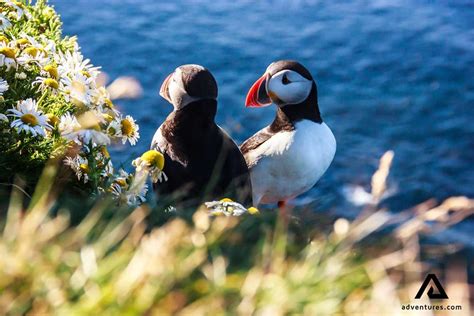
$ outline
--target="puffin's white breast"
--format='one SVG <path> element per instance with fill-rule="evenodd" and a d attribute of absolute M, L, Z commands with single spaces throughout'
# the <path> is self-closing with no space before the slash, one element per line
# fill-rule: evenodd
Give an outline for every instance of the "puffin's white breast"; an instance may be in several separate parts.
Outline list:
<path fill-rule="evenodd" d="M 308 120 L 304 120 L 295 124 L 295 131 L 280 131 L 254 150 L 248 153 L 250 159 L 258 162 L 250 169 L 254 195 L 254 204 L 265 203 L 273 203 L 294 198 L 312 188 L 325 172 L 333 160 L 336 149 L 336 142 L 333 134 L 325 123 L 319 124 Z"/>

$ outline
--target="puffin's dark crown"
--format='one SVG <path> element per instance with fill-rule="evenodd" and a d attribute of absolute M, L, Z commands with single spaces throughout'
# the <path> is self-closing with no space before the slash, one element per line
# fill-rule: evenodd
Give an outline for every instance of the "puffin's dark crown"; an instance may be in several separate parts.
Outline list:
<path fill-rule="evenodd" d="M 310 72 L 303 65 L 296 61 L 292 60 L 281 60 L 273 63 L 268 67 L 267 72 L 272 76 L 277 73 L 283 70 L 292 70 L 298 73 L 305 78 L 309 80 L 313 80 L 313 78 Z"/>
<path fill-rule="evenodd" d="M 209 70 L 201 66 L 193 65 L 184 65 L 179 67 L 181 71 L 182 75 L 182 80 L 184 88 L 189 96 L 201 99 L 216 99 L 218 94 L 217 82 Z"/>

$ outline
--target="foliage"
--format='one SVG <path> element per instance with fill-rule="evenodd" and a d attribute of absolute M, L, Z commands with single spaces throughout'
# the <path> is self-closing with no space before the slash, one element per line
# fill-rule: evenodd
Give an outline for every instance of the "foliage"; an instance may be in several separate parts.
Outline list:
<path fill-rule="evenodd" d="M 168 216 L 159 227 L 149 227 L 147 221 L 158 210 L 152 210 L 145 204 L 131 212 L 126 208 L 119 208 L 102 199 L 89 211 L 87 217 L 76 226 L 69 226 L 69 215 L 64 209 L 52 218 L 51 209 L 59 207 L 53 187 L 58 170 L 52 165 L 48 165 L 27 208 L 22 208 L 24 195 L 17 187 L 12 191 L 7 217 L 0 240 L 0 314 L 31 314 L 88 315 L 92 313 L 111 315 L 121 314 L 142 315 L 268 314 L 273 315 L 293 314 L 318 315 L 353 314 L 388 315 L 400 313 L 402 303 L 409 303 L 422 282 L 425 268 L 419 263 L 419 235 L 463 219 L 474 212 L 474 200 L 461 197 L 451 198 L 440 204 L 429 202 L 414 208 L 414 215 L 394 215 L 372 203 L 356 221 L 338 219 L 332 225 L 318 226 L 305 220 L 298 224 L 293 221 L 288 228 L 281 221 L 275 221 L 275 213 L 262 212 L 257 216 L 210 216 L 207 210 L 197 210 L 190 219 L 172 214 L 159 213 L 162 218 Z M 385 155 L 372 181 L 372 194 L 375 200 L 383 194 L 392 155 Z M 464 310 L 469 310 L 469 303 L 458 300 L 466 295 L 466 287 L 458 277 L 451 281 L 449 275 L 442 280 L 449 290 L 450 303 L 462 302 Z M 380 231 L 385 225 L 397 223 L 401 225 L 383 241 Z M 424 300 L 423 304 L 434 304 Z"/>
<path fill-rule="evenodd" d="M 83 58 L 75 37 L 63 37 L 61 33 L 61 21 L 55 11 L 43 0 L 37 1 L 34 5 L 24 2 L 7 0 L 0 3 L 0 150 L 1 154 L 0 159 L 0 182 L 11 183 L 15 175 L 21 176 L 34 184 L 48 159 L 63 160 L 65 168 L 63 174 L 68 175 L 73 185 L 83 192 L 97 194 L 108 192 L 127 203 L 134 204 L 142 202 L 147 189 L 144 182 L 140 187 L 132 184 L 134 177 L 122 170 L 114 170 L 107 148 L 112 141 L 135 144 L 139 137 L 139 128 L 132 117 L 122 115 L 114 106 L 106 89 L 96 83 L 100 69 L 90 64 L 89 60 Z"/>
<path fill-rule="evenodd" d="M 31 5 L 24 2 L 5 0 L 0 3 L 0 166 L 0 181 L 11 183 L 14 174 L 33 175 L 43 170 L 31 199 L 21 185 L 13 185 L 9 200 L 6 216 L 0 240 L 0 314 L 114 315 L 219 314 L 304 314 L 308 315 L 363 314 L 382 315 L 400 313 L 400 302 L 410 302 L 412 284 L 419 285 L 424 270 L 419 261 L 419 235 L 457 222 L 474 213 L 474 201 L 464 197 L 451 198 L 440 204 L 428 202 L 396 215 L 378 207 L 387 188 L 386 182 L 393 156 L 391 151 L 382 157 L 379 169 L 373 176 L 368 206 L 358 220 L 337 219 L 334 223 L 316 226 L 304 219 L 288 226 L 273 214 L 245 208 L 229 199 L 207 203 L 211 213 L 206 209 L 197 210 L 190 219 L 176 211 L 161 213 L 145 204 L 133 210 L 126 205 L 144 203 L 147 176 L 158 182 L 167 179 L 162 172 L 164 159 L 157 151 L 148 151 L 134 161 L 135 175 L 113 169 L 107 149 L 112 140 L 134 144 L 138 138 L 138 127 L 132 117 L 124 116 L 115 109 L 105 89 L 95 83 L 99 71 L 83 58 L 74 38 L 62 37 L 60 19 L 44 0 Z M 96 203 L 90 210 L 83 203 L 78 206 L 87 216 L 75 226 L 69 222 L 74 215 L 64 197 L 58 197 L 59 182 L 66 174 L 65 167 L 73 178 L 78 189 L 96 194 Z M 398 224 L 387 244 L 380 236 L 380 229 Z M 450 299 L 456 299 L 456 293 L 450 291 Z M 121 202 L 119 207 L 112 197 Z M 457 288 L 462 283 L 455 279 Z"/>

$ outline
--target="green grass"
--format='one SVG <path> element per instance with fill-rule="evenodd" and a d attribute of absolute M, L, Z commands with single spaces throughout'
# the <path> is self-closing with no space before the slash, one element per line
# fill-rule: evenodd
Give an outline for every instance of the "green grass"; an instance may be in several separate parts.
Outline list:
<path fill-rule="evenodd" d="M 355 221 L 323 219 L 321 223 L 297 218 L 305 212 L 294 209 L 294 217 L 287 228 L 277 217 L 277 213 L 268 211 L 256 216 L 228 217 L 210 217 L 204 208 L 191 213 L 165 213 L 157 206 L 153 209 L 146 205 L 133 209 L 116 207 L 112 201 L 95 201 L 91 209 L 83 210 L 85 217 L 74 225 L 70 225 L 70 214 L 64 206 L 64 199 L 54 186 L 57 169 L 51 164 L 44 171 L 34 195 L 30 199 L 16 187 L 12 189 L 0 244 L 0 313 L 13 315 L 28 314 L 88 315 L 94 313 L 101 315 L 232 314 L 304 314 L 308 315 L 363 314 L 387 315 L 400 312 L 401 302 L 410 302 L 414 297 L 413 289 L 420 285 L 426 269 L 419 266 L 418 236 L 425 228 L 426 219 L 446 225 L 461 214 L 467 216 L 473 212 L 473 201 L 465 198 L 450 199 L 439 205 L 432 205 L 422 213 L 415 215 L 392 233 L 380 234 L 376 231 L 394 218 L 374 205 Z M 458 294 L 451 291 L 449 295 L 455 301 Z M 442 279 L 449 284 L 449 278 Z"/>
<path fill-rule="evenodd" d="M 0 288 L 0 315 L 144 315 L 209 315 L 232 314 L 281 315 L 285 314 L 318 315 L 388 315 L 401 313 L 401 303 L 411 303 L 426 273 L 436 270 L 448 290 L 451 304 L 462 304 L 464 312 L 469 313 L 469 292 L 463 266 L 447 261 L 445 270 L 429 265 L 431 254 L 418 241 L 420 237 L 438 231 L 474 213 L 474 200 L 456 196 L 439 203 L 431 200 L 395 215 L 380 207 L 393 157 L 392 151 L 385 153 L 372 179 L 371 203 L 355 221 L 329 216 L 322 210 L 296 208 L 288 225 L 278 217 L 278 211 L 263 210 L 258 216 L 244 215 L 240 217 L 211 216 L 206 208 L 165 212 L 164 203 L 174 204 L 164 198 L 133 208 L 126 204 L 119 206 L 110 193 L 111 185 L 120 183 L 126 198 L 134 186 L 133 176 L 101 175 L 108 162 L 105 147 L 82 144 L 83 156 L 87 158 L 88 182 L 75 181 L 77 175 L 60 164 L 72 145 L 66 142 L 56 127 L 44 138 L 33 137 L 26 133 L 14 131 L 9 118 L 0 120 Z M 46 1 L 31 2 L 24 0 L 15 4 L 31 13 L 31 17 L 18 17 L 13 6 L 2 4 L 0 8 L 12 22 L 0 41 L 24 57 L 27 49 L 21 38 L 24 34 L 37 38 L 42 34 L 64 52 L 74 50 L 75 38 L 62 37 L 60 19 Z M 82 107 L 67 101 L 64 93 L 41 92 L 32 83 L 38 75 L 53 76 L 44 72 L 48 65 L 21 65 L 16 69 L 1 68 L 0 77 L 8 81 L 9 88 L 0 99 L 0 114 L 7 113 L 21 100 L 28 98 L 37 99 L 41 110 L 58 117 L 65 113 L 84 115 Z M 97 105 L 104 114 L 112 113 L 108 99 Z M 447 255 L 451 250 L 446 247 L 437 249 L 438 255 Z M 25 72 L 27 80 L 17 78 L 18 69 Z M 110 133 L 109 122 L 98 127 Z M 391 232 L 384 228 L 389 224 L 395 227 Z M 437 304 L 424 299 L 420 303 Z"/>

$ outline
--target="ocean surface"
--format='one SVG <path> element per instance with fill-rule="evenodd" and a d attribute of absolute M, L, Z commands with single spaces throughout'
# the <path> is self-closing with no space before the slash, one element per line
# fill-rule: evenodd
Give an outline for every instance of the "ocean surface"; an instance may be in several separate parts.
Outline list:
<path fill-rule="evenodd" d="M 202 64 L 212 71 L 219 84 L 219 105 L 217 121 L 240 143 L 273 120 L 275 108 L 244 109 L 244 101 L 248 89 L 272 61 L 283 59 L 297 59 L 309 68 L 318 83 L 320 109 L 324 119 L 334 132 L 338 145 L 335 161 L 315 188 L 297 200 L 298 204 L 313 203 L 317 209 L 334 211 L 349 217 L 357 215 L 357 208 L 352 205 L 350 199 L 358 199 L 346 192 L 348 187 L 356 185 L 369 189 L 371 176 L 378 164 L 379 157 L 388 149 L 396 153 L 389 181 L 391 194 L 384 202 L 394 213 L 433 197 L 439 200 L 454 195 L 474 196 L 474 5 L 472 1 L 354 1 L 350 2 L 297 0 L 293 1 L 187 1 L 177 0 L 168 2 L 144 0 L 50 0 L 61 15 L 66 35 L 77 35 L 84 55 L 100 66 L 113 79 L 124 74 L 136 77 L 143 84 L 144 94 L 141 99 L 116 102 L 121 110 L 138 120 L 141 137 L 136 147 L 115 147 L 115 162 L 129 168 L 131 160 L 148 148 L 155 130 L 173 108 L 157 94 L 159 87 L 164 78 L 180 64 L 193 63 Z M 471 218 L 445 232 L 441 238 L 445 241 L 457 241 L 474 248 L 472 233 L 474 222 Z"/>

